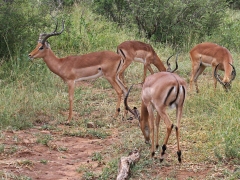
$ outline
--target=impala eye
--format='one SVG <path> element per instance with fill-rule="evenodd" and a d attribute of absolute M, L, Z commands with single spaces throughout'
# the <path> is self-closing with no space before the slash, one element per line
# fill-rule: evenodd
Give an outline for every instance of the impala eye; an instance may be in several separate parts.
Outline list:
<path fill-rule="evenodd" d="M 43 50 L 43 46 L 42 46 L 38 48 L 40 49 L 38 50 Z"/>

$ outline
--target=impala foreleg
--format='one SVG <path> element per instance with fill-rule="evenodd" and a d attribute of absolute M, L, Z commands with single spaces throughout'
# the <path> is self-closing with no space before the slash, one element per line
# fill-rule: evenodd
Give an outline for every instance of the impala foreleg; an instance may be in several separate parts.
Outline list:
<path fill-rule="evenodd" d="M 73 112 L 73 106 L 74 94 L 74 90 L 75 86 L 74 81 L 70 81 L 66 83 L 68 83 L 69 99 L 69 114 L 68 118 L 67 123 L 70 123 L 71 120 L 73 115 L 72 116 Z"/>
<path fill-rule="evenodd" d="M 159 147 L 159 128 L 160 120 L 160 116 L 157 112 L 156 121 L 156 149 L 160 148 Z"/>
<path fill-rule="evenodd" d="M 212 66 L 212 72 L 214 84 L 214 90 L 216 90 L 217 84 L 217 79 L 216 79 L 214 74 L 215 72 L 215 66 Z"/>
<path fill-rule="evenodd" d="M 193 68 L 192 72 L 192 76 L 190 80 L 190 86 L 192 89 L 192 82 L 194 81 L 195 86 L 197 94 L 198 92 L 199 94 L 199 90 L 197 82 L 199 75 L 201 75 L 204 70 L 205 70 L 206 66 L 205 66 L 200 63 L 198 66 L 194 66 L 191 68 Z"/>
<path fill-rule="evenodd" d="M 143 79 L 142 83 L 144 83 L 145 80 L 147 75 L 147 70 L 149 70 L 151 74 L 154 74 L 154 72 L 151 66 L 149 65 L 151 64 L 144 64 L 144 68 Z"/>
<path fill-rule="evenodd" d="M 147 106 L 148 114 L 149 114 L 148 123 L 150 132 L 151 142 L 151 152 L 152 158 L 155 154 L 155 147 L 154 143 L 155 145 L 154 136 L 154 116 L 153 107 L 151 103 Z"/>

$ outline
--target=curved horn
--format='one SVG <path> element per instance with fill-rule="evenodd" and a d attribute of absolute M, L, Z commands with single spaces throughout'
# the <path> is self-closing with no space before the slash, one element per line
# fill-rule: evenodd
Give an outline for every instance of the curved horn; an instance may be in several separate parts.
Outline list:
<path fill-rule="evenodd" d="M 171 71 L 171 66 L 170 68 L 171 64 L 169 62 L 170 58 L 174 55 L 171 55 L 167 60 L 167 66 L 168 66 L 167 70 L 170 71 Z"/>
<path fill-rule="evenodd" d="M 171 71 L 171 73 L 175 72 L 178 68 L 178 62 L 177 64 L 178 54 L 180 53 L 177 53 L 175 61 L 176 65 L 175 69 Z"/>
<path fill-rule="evenodd" d="M 214 72 L 214 76 L 221 85 L 225 86 L 225 85 L 219 77 L 219 75 L 217 73 L 217 67 L 220 65 L 218 64 L 215 68 Z"/>
<path fill-rule="evenodd" d="M 133 110 L 131 110 L 127 103 L 127 99 L 131 89 L 133 85 L 129 88 L 129 89 L 124 99 L 124 104 L 126 108 L 126 110 L 127 110 L 133 114 L 136 119 L 140 120 L 139 112 L 138 111 L 136 107 L 133 108 Z"/>
<path fill-rule="evenodd" d="M 236 71 L 234 66 L 230 63 L 229 63 L 232 67 L 233 69 L 232 74 L 232 78 L 230 82 L 234 80 L 236 76 Z"/>
<path fill-rule="evenodd" d="M 62 30 L 60 32 L 56 32 L 58 25 L 58 21 L 55 28 L 55 29 L 52 33 L 48 34 L 41 34 L 41 36 L 45 36 L 43 40 L 40 42 L 43 44 L 45 44 L 46 41 L 49 37 L 59 35 L 64 31 L 64 21 L 62 21 Z"/>

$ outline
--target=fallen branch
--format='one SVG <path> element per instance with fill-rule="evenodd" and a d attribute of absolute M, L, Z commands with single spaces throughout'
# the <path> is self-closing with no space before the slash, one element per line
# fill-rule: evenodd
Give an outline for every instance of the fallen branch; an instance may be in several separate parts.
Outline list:
<path fill-rule="evenodd" d="M 129 156 L 127 157 L 121 157 L 121 159 L 119 163 L 119 168 L 118 173 L 117 180 L 124 180 L 128 178 L 130 171 L 130 165 L 135 163 L 139 160 L 140 156 L 140 154 L 138 150 L 134 150 L 133 152 L 129 153 Z"/>

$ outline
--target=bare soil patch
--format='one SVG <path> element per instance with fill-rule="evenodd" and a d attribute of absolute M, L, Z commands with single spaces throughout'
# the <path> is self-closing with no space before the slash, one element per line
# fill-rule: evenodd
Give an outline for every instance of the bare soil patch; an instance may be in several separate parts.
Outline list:
<path fill-rule="evenodd" d="M 42 130 L 39 128 L 30 129 L 21 131 L 8 131 L 2 132 L 2 136 L 0 142 L 5 147 L 3 152 L 0 155 L 0 169 L 7 174 L 13 174 L 17 176 L 21 176 L 30 177 L 31 179 L 58 180 L 65 180 L 69 179 L 72 180 L 83 179 L 83 172 L 77 170 L 81 167 L 88 167 L 90 171 L 100 175 L 106 163 L 100 163 L 91 159 L 93 154 L 94 153 L 103 151 L 106 147 L 118 142 L 119 138 L 117 131 L 113 132 L 112 136 L 108 137 L 105 139 L 99 139 L 74 137 L 66 136 L 58 132 L 47 130 Z M 180 180 L 191 179 L 206 179 L 206 177 L 215 178 L 224 178 L 223 172 L 227 169 L 234 172 L 234 167 L 232 166 L 219 167 L 212 163 L 192 164 L 184 161 L 182 165 L 176 165 L 173 161 L 174 157 L 170 155 L 174 153 L 174 147 L 169 146 L 169 157 L 168 156 L 162 166 L 156 159 L 156 166 L 154 171 L 156 176 L 155 177 L 176 179 Z M 41 135 L 51 135 L 52 139 L 47 144 L 39 143 L 37 138 Z M 104 162 L 109 161 L 104 158 Z"/>
<path fill-rule="evenodd" d="M 0 156 L 0 169 L 7 173 L 12 173 L 21 176 L 26 176 L 35 179 L 53 180 L 54 179 L 79 179 L 82 177 L 82 173 L 77 171 L 80 166 L 90 167 L 92 172 L 101 172 L 102 164 L 92 160 L 92 154 L 100 151 L 106 146 L 110 145 L 114 138 L 113 136 L 105 139 L 90 139 L 75 137 L 71 137 L 62 135 L 54 132 L 36 129 L 29 129 L 22 131 L 7 131 L 1 134 L 3 137 L 0 141 L 1 144 L 5 146 L 4 151 Z M 37 138 L 40 134 L 43 135 L 51 135 L 52 139 L 45 145 L 41 143 L 37 143 Z"/>

